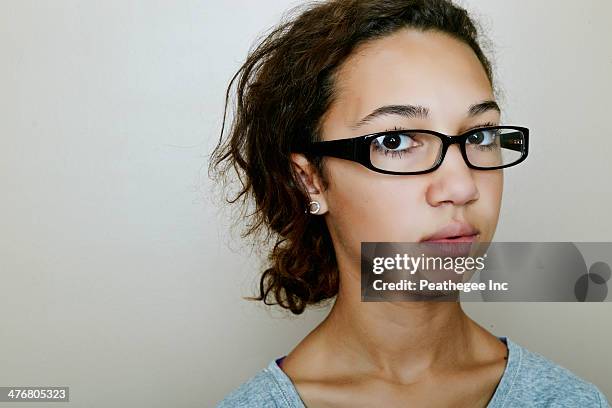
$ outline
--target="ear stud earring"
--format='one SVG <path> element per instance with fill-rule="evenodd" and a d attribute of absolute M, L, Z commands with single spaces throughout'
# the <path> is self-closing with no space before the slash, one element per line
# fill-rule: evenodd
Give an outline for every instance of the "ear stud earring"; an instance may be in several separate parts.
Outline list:
<path fill-rule="evenodd" d="M 304 212 L 310 212 L 311 214 L 315 214 L 319 213 L 321 206 L 319 202 L 317 201 L 310 201 L 309 203 L 308 210 Z"/>

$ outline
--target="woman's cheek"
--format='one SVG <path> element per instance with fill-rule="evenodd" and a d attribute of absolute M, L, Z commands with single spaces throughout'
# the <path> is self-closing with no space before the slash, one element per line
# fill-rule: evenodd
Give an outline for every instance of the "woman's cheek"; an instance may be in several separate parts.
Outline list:
<path fill-rule="evenodd" d="M 481 234 L 481 241 L 491 241 L 498 222 L 502 199 L 503 189 L 503 173 L 497 174 L 491 171 L 491 174 L 484 175 L 478 182 L 479 194 L 479 198 L 472 208 L 473 213 L 471 215 L 471 219 L 477 219 L 486 233 Z"/>
<path fill-rule="evenodd" d="M 419 226 L 423 221 L 422 217 L 415 217 L 415 214 L 426 214 L 426 209 L 422 207 L 423 200 L 418 198 L 424 194 L 417 186 L 411 186 L 396 179 L 391 181 L 382 176 L 377 183 L 361 186 L 364 207 L 355 212 L 355 218 L 364 241 L 368 240 L 376 242 L 387 241 L 403 241 L 407 242 L 417 240 L 421 232 Z"/>

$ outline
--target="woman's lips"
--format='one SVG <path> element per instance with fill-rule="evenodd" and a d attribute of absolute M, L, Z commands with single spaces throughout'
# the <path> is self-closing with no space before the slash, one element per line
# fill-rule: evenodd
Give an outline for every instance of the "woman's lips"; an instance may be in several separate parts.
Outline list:
<path fill-rule="evenodd" d="M 422 242 L 439 243 L 446 243 L 448 242 L 453 243 L 451 242 L 458 243 L 469 243 L 477 241 L 479 237 L 479 234 L 474 234 L 472 235 L 462 235 L 464 236 L 442 238 L 427 240 L 426 240 Z"/>
<path fill-rule="evenodd" d="M 439 238 L 421 241 L 419 248 L 421 249 L 423 253 L 429 256 L 439 256 L 462 257 L 469 256 L 472 251 L 473 247 L 480 237 L 479 233 L 469 235 L 465 235 L 454 237 Z"/>
<path fill-rule="evenodd" d="M 422 238 L 421 242 L 474 242 L 478 237 L 480 231 L 469 223 L 464 221 L 455 221 L 448 224 L 431 234 Z"/>

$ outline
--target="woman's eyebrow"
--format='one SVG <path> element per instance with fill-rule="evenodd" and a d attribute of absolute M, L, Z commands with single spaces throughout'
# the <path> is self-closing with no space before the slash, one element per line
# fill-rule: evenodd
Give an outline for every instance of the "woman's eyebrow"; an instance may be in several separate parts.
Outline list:
<path fill-rule="evenodd" d="M 491 110 L 495 110 L 500 113 L 501 113 L 500 107 L 498 105 L 495 100 L 486 100 L 481 102 L 471 105 L 468 110 L 468 117 L 473 117 L 488 111 Z"/>
<path fill-rule="evenodd" d="M 388 115 L 399 115 L 408 118 L 427 118 L 429 114 L 429 108 L 418 105 L 386 105 L 378 108 L 350 127 L 351 129 L 355 130 L 363 126 L 378 117 Z M 467 111 L 467 117 L 474 117 L 490 110 L 494 110 L 501 112 L 497 103 L 493 100 L 486 100 L 474 104 L 469 107 Z"/>

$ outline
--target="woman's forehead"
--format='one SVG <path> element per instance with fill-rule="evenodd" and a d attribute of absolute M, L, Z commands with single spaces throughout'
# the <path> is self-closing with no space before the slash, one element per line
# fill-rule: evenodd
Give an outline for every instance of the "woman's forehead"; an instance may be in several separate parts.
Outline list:
<path fill-rule="evenodd" d="M 470 106 L 478 102 L 494 99 L 492 88 L 484 68 L 474 52 L 468 45 L 445 34 L 431 31 L 402 30 L 389 36 L 369 42 L 357 48 L 338 70 L 335 77 L 335 97 L 328 116 L 332 120 L 333 116 L 347 123 L 353 123 L 381 106 L 396 105 L 413 105 L 427 107 L 431 118 L 441 117 L 450 119 L 455 117 L 459 120 L 465 116 Z"/>

